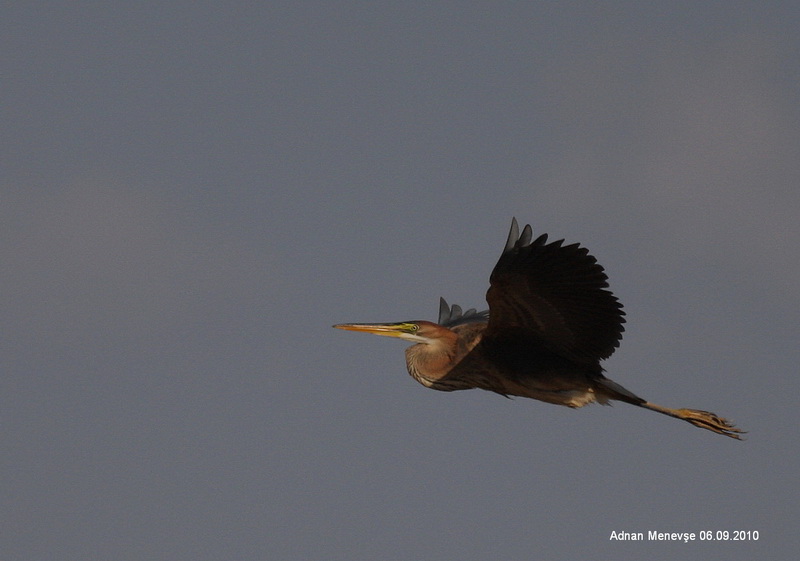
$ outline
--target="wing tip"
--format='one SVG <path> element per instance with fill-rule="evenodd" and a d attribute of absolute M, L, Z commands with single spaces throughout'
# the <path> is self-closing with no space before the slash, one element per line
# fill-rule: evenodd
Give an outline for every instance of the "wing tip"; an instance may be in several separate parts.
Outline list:
<path fill-rule="evenodd" d="M 512 221 L 510 229 L 505 246 L 503 252 L 504 253 L 511 251 L 514 247 L 519 238 L 519 228 L 518 223 L 515 217 L 512 217 Z"/>
<path fill-rule="evenodd" d="M 526 224 L 520 233 L 519 225 L 515 217 L 512 217 L 512 221 L 511 226 L 503 252 L 503 253 L 507 253 L 515 249 L 521 248 L 530 245 L 533 238 L 533 232 L 530 225 Z M 548 235 L 544 234 L 536 240 L 537 244 L 541 238 L 546 241 Z"/>
<path fill-rule="evenodd" d="M 438 324 L 444 326 L 450 326 L 477 321 L 488 321 L 489 310 L 479 312 L 474 307 L 464 311 L 460 306 L 455 304 L 450 306 L 443 297 L 440 297 L 440 302 Z"/>

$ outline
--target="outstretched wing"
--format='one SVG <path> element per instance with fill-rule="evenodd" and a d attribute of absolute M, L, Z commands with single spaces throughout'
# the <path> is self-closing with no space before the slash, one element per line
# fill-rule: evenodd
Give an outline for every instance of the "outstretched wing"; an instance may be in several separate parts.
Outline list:
<path fill-rule="evenodd" d="M 620 303 L 607 288 L 608 280 L 603 268 L 588 251 L 577 244 L 563 245 L 563 240 L 547 243 L 546 233 L 533 240 L 531 227 L 527 224 L 520 235 L 517 223 L 514 218 L 505 248 L 491 275 L 487 299 L 490 309 L 490 318 L 484 339 L 499 338 L 513 334 L 515 338 L 526 337 L 564 357 L 579 361 L 596 361 L 609 357 L 618 346 L 623 332 L 624 314 Z"/>

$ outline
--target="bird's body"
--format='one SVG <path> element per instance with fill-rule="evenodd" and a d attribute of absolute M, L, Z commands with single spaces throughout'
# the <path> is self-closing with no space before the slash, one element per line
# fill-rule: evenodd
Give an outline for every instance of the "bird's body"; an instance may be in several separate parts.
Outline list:
<path fill-rule="evenodd" d="M 406 349 L 407 368 L 411 376 L 426 387 L 442 391 L 450 391 L 479 388 L 507 396 L 519 396 L 570 407 L 580 407 L 593 402 L 622 401 L 685 420 L 697 426 L 737 439 L 742 431 L 713 413 L 689 409 L 669 409 L 646 401 L 604 376 L 600 361 L 609 357 L 618 346 L 623 331 L 624 313 L 620 304 L 609 290 L 604 270 L 588 252 L 577 244 L 563 246 L 563 240 L 547 244 L 547 234 L 533 240 L 530 225 L 524 228 L 521 235 L 514 219 L 505 248 L 491 275 L 487 298 L 489 312 L 465 311 L 440 299 L 439 322 L 417 321 L 388 324 L 341 324 L 334 327 L 402 338 L 415 344 Z"/>

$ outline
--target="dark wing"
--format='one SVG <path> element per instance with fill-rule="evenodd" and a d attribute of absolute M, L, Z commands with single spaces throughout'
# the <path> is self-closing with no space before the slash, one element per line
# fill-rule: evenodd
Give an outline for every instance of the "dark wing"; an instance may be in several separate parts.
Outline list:
<path fill-rule="evenodd" d="M 475 322 L 480 322 L 487 323 L 489 311 L 478 312 L 473 308 L 463 312 L 461 307 L 457 305 L 449 306 L 445 300 L 440 297 L 438 324 L 447 327 L 451 328 L 458 325 Z"/>
<path fill-rule="evenodd" d="M 496 338 L 513 333 L 515 338 L 522 337 L 535 339 L 537 343 L 564 357 L 583 362 L 592 362 L 609 357 L 618 346 L 623 331 L 624 315 L 621 305 L 608 288 L 607 276 L 594 257 L 578 244 L 563 245 L 563 239 L 548 244 L 546 233 L 533 240 L 531 227 L 527 224 L 520 235 L 517 223 L 514 218 L 505 248 L 491 275 L 487 299 L 490 309 L 489 323 L 483 339 Z"/>

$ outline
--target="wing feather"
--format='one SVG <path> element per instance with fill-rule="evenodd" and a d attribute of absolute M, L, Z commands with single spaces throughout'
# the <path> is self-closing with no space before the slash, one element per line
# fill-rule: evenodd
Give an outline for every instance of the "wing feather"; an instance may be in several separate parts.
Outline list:
<path fill-rule="evenodd" d="M 449 306 L 445 299 L 440 297 L 439 315 L 438 324 L 449 328 L 459 325 L 476 322 L 486 323 L 489 314 L 488 310 L 479 312 L 473 308 L 469 309 L 465 312 L 462 312 L 462 308 L 458 305 Z"/>

